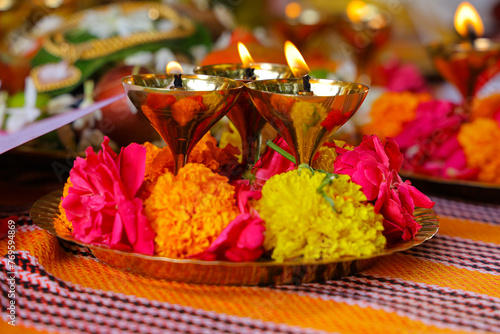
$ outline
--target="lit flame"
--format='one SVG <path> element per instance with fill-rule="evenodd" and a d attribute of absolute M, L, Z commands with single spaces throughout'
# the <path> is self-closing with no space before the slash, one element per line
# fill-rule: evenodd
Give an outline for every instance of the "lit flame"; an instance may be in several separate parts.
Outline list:
<path fill-rule="evenodd" d="M 44 3 L 47 7 L 52 8 L 57 8 L 61 6 L 63 2 L 63 0 L 45 0 Z"/>
<path fill-rule="evenodd" d="M 466 37 L 470 34 L 470 29 L 472 28 L 474 32 L 475 36 L 482 36 L 484 32 L 484 27 L 481 19 L 478 13 L 474 7 L 470 3 L 466 2 L 462 2 L 457 9 L 455 14 L 454 21 L 455 28 L 461 36 Z"/>
<path fill-rule="evenodd" d="M 167 74 L 183 74 L 183 70 L 181 65 L 177 62 L 175 61 L 171 61 L 167 64 L 166 69 Z"/>
<path fill-rule="evenodd" d="M 367 9 L 368 9 L 367 5 L 362 1 L 350 1 L 348 5 L 346 11 L 349 20 L 355 23 L 360 23 L 365 18 Z"/>
<path fill-rule="evenodd" d="M 238 43 L 238 47 L 239 55 L 243 65 L 243 67 L 248 67 L 251 65 L 250 64 L 254 62 L 248 50 L 243 43 L 239 42 Z"/>
<path fill-rule="evenodd" d="M 285 14 L 288 18 L 292 19 L 296 19 L 301 15 L 302 9 L 301 5 L 299 3 L 295 2 L 290 2 L 292 3 L 287 4 L 285 8 Z"/>
<path fill-rule="evenodd" d="M 288 64 L 291 70 L 295 77 L 299 78 L 310 72 L 309 68 L 306 63 L 304 59 L 299 51 L 292 42 L 286 41 L 284 46 L 285 52 L 285 56 Z"/>

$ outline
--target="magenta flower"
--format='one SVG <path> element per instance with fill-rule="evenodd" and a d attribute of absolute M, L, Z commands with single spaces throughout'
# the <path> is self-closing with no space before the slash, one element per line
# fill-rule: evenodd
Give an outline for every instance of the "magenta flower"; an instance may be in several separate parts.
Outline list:
<path fill-rule="evenodd" d="M 237 201 L 237 205 L 241 213 L 252 213 L 253 215 L 258 214 L 253 207 L 249 203 L 250 200 L 259 200 L 262 196 L 261 190 L 256 190 L 252 189 L 252 185 L 251 185 L 249 180 L 239 180 L 233 183 L 235 187 L 235 196 Z"/>
<path fill-rule="evenodd" d="M 249 201 L 253 199 L 256 200 L 260 199 L 262 195 L 260 191 L 251 190 L 248 180 L 236 181 L 236 193 L 237 203 L 241 213 L 228 225 L 211 245 L 204 252 L 197 254 L 192 257 L 204 260 L 212 261 L 216 260 L 237 262 L 252 261 L 256 260 L 262 255 L 263 251 L 262 245 L 264 241 L 264 230 L 265 232 L 264 222 L 260 217 L 255 209 L 251 208 Z"/>
<path fill-rule="evenodd" d="M 73 225 L 73 234 L 76 239 L 86 243 L 106 245 L 111 248 L 149 255 L 154 255 L 154 233 L 143 211 L 142 201 L 136 195 L 144 180 L 145 170 L 146 149 L 142 146 L 134 143 L 122 149 L 118 156 L 109 148 L 109 138 L 105 137 L 102 146 L 102 150 L 97 154 L 89 147 L 86 151 L 86 158 L 77 158 L 70 173 L 70 180 L 73 186 L 69 188 L 68 194 L 61 202 L 68 219 Z"/>
<path fill-rule="evenodd" d="M 362 190 L 369 201 L 376 199 L 379 187 L 386 177 L 390 170 L 396 170 L 397 173 L 402 166 L 403 157 L 399 150 L 395 141 L 388 137 L 385 146 L 375 134 L 369 136 L 364 136 L 360 145 L 351 151 L 347 150 L 344 153 L 336 152 L 340 153 L 334 164 L 335 173 L 348 174 L 355 183 L 362 186 Z"/>
<path fill-rule="evenodd" d="M 415 219 L 413 212 L 416 207 L 431 208 L 436 204 L 410 184 L 410 181 L 403 181 L 394 169 L 391 173 L 387 174 L 387 178 L 381 183 L 378 195 L 375 204 L 375 212 L 384 215 L 384 229 L 383 233 L 387 240 L 387 244 L 393 244 L 402 240 L 407 241 L 413 239 L 416 234 L 421 227 Z"/>
<path fill-rule="evenodd" d="M 450 102 L 444 101 L 432 101 L 418 105 L 416 119 L 406 124 L 403 132 L 395 138 L 401 149 L 405 157 L 404 169 L 410 171 L 422 173 L 438 177 L 465 179 L 469 179 L 473 178 L 477 175 L 478 171 L 467 167 L 465 155 L 457 139 L 457 134 L 460 127 L 464 120 L 464 115 L 456 113 L 456 106 Z"/>
<path fill-rule="evenodd" d="M 340 152 L 334 164 L 335 172 L 339 174 L 345 174 L 350 176 L 353 182 L 361 186 L 363 192 L 368 200 L 375 202 L 375 212 L 384 215 L 384 234 L 389 245 L 402 240 L 409 240 L 413 238 L 421 226 L 417 223 L 413 215 L 415 206 L 427 208 L 433 207 L 434 203 L 426 196 L 413 187 L 409 181 L 403 182 L 399 176 L 398 172 L 403 162 L 403 157 L 399 150 L 397 143 L 389 137 L 384 146 L 376 135 L 364 136 L 360 145 L 351 151 Z"/>
<path fill-rule="evenodd" d="M 418 107 L 416 113 L 416 118 L 406 124 L 402 133 L 395 138 L 396 141 L 402 151 L 409 149 L 412 151 L 424 150 L 426 155 L 430 149 L 426 146 L 434 145 L 439 145 L 445 141 L 451 133 L 456 132 L 465 118 L 463 116 L 455 113 L 455 104 L 445 101 L 431 101 L 422 103 Z"/>
<path fill-rule="evenodd" d="M 262 245 L 264 241 L 264 234 L 265 228 L 261 217 L 254 217 L 250 214 L 241 214 L 229 224 L 209 247 L 208 249 L 201 253 L 192 257 L 208 261 L 223 260 L 236 262 L 253 261 L 257 259 L 262 255 L 263 251 Z"/>
<path fill-rule="evenodd" d="M 437 147 L 433 153 L 429 155 L 422 165 L 418 166 L 414 171 L 438 177 L 468 180 L 476 179 L 479 172 L 479 168 L 471 168 L 467 167 L 467 162 L 465 154 L 457 139 L 458 130 L 450 136 L 447 140 Z"/>
<path fill-rule="evenodd" d="M 397 60 L 392 60 L 383 65 L 382 71 L 386 79 L 385 87 L 391 91 L 399 92 L 408 91 L 418 93 L 429 91 L 425 81 L 425 80 L 415 65 L 411 64 L 402 64 Z"/>

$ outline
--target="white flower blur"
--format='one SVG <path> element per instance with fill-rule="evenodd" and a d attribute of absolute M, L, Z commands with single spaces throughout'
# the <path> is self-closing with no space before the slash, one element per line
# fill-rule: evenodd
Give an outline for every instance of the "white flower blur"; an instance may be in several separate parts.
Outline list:
<path fill-rule="evenodd" d="M 80 25 L 81 28 L 87 31 L 91 34 L 101 39 L 109 38 L 116 35 L 125 37 L 137 32 L 154 31 L 154 21 L 149 18 L 148 10 L 140 10 L 126 15 L 119 6 L 111 6 L 105 10 L 89 10 L 86 14 Z"/>
<path fill-rule="evenodd" d="M 6 112 L 8 116 L 5 126 L 6 132 L 14 132 L 19 130 L 28 124 L 33 122 L 41 115 L 41 111 L 36 107 L 37 93 L 35 86 L 31 77 L 27 77 L 25 82 L 24 105 L 23 107 L 15 108 L 7 108 Z"/>

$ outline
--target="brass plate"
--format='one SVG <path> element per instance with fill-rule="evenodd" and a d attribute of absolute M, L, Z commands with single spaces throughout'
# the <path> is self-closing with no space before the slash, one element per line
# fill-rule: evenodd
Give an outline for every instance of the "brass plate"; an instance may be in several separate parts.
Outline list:
<path fill-rule="evenodd" d="M 76 240 L 70 235 L 58 235 L 54 228 L 54 222 L 58 219 L 61 191 L 55 191 L 39 199 L 33 206 L 30 213 L 33 220 L 37 225 L 63 240 L 87 247 L 95 257 L 104 262 L 119 269 L 150 277 L 189 283 L 221 285 L 267 285 L 296 284 L 325 281 L 356 273 L 365 269 L 372 265 L 382 256 L 409 249 L 422 243 L 431 238 L 438 232 L 439 222 L 433 210 L 429 209 L 417 209 L 414 214 L 422 227 L 413 240 L 395 245 L 375 255 L 364 257 L 348 257 L 333 261 L 323 260 L 303 262 L 299 260 L 280 263 L 272 261 L 262 261 L 238 263 L 218 261 L 207 261 L 183 259 L 174 259 L 156 256 L 148 256 L 139 254 L 108 249 L 102 246 L 86 244 Z"/>

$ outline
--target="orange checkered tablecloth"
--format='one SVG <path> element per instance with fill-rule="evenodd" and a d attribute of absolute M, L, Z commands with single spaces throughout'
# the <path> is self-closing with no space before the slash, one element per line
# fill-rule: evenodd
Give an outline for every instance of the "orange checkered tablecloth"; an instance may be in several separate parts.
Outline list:
<path fill-rule="evenodd" d="M 5 212 L 3 216 L 15 213 L 19 215 L 15 239 L 16 303 L 16 327 L 10 326 L 6 308 L 9 304 L 8 259 L 3 255 L 0 264 L 0 276 L 2 315 L 0 333 L 25 333 L 44 332 L 67 333 L 328 333 L 465 333 L 500 332 L 500 206 L 476 204 L 434 197 L 441 224 L 439 233 L 431 240 L 411 250 L 382 258 L 372 267 L 358 274 L 325 283 L 266 287 L 226 287 L 186 284 L 152 279 L 120 271 L 98 261 L 86 249 L 62 243 L 32 223 L 27 213 Z M 0 253 L 7 254 L 7 238 L 0 242 Z"/>

